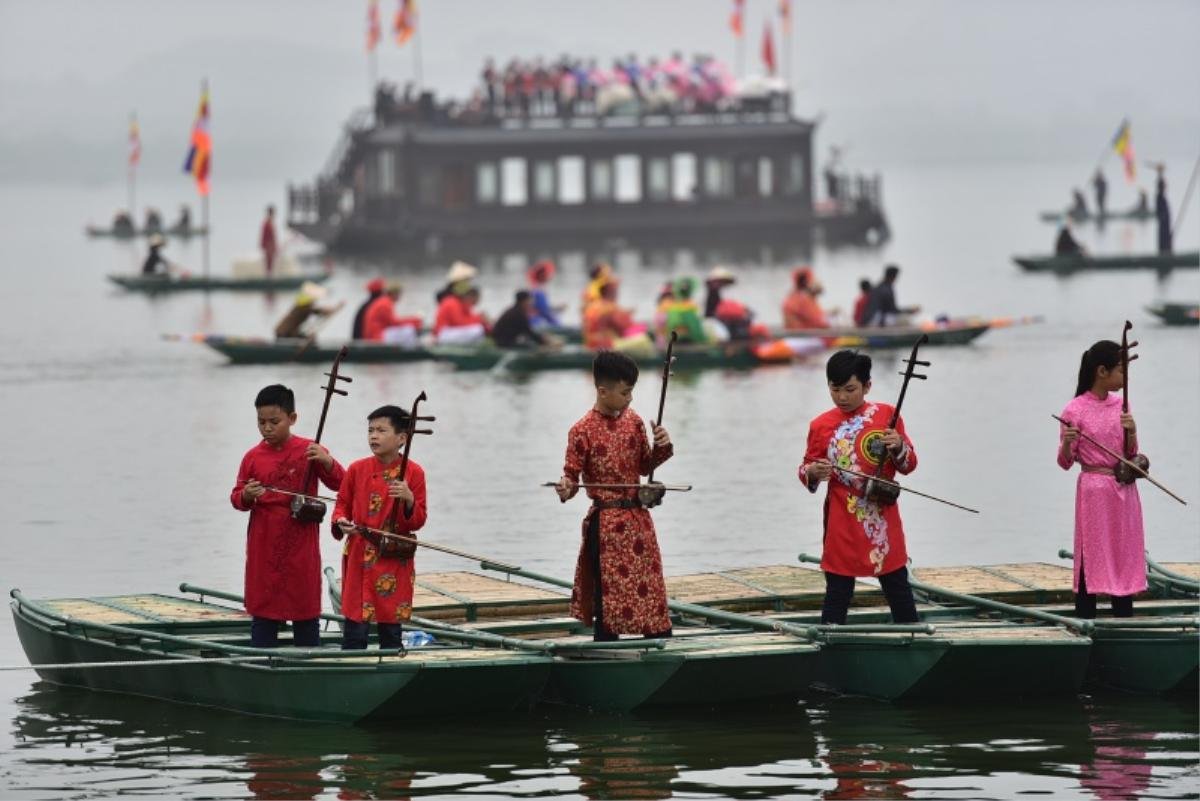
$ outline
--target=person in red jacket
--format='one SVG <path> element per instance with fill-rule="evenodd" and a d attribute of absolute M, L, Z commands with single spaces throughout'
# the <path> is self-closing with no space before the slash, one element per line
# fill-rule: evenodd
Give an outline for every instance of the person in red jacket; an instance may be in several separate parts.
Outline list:
<path fill-rule="evenodd" d="M 269 205 L 266 210 L 266 215 L 261 228 L 260 237 L 260 246 L 263 256 L 265 274 L 271 276 L 278 248 L 274 223 L 274 205 Z"/>
<path fill-rule="evenodd" d="M 251 617 L 251 644 L 255 647 L 276 647 L 280 626 L 286 621 L 293 621 L 293 646 L 318 647 L 322 584 L 318 523 L 300 522 L 291 516 L 291 496 L 267 489 L 275 488 L 294 493 L 316 494 L 318 480 L 336 492 L 342 484 L 344 471 L 323 446 L 289 432 L 297 419 L 293 391 L 277 383 L 260 390 L 255 401 L 260 442 L 244 455 L 230 498 L 233 508 L 250 513 L 247 534 L 244 604 Z"/>
<path fill-rule="evenodd" d="M 396 519 L 395 534 L 409 534 L 420 529 L 427 520 L 426 480 L 422 466 L 409 459 L 404 474 L 400 475 L 401 455 L 407 436 L 409 414 L 397 406 L 387 405 L 373 411 L 368 417 L 368 443 L 372 456 L 353 462 L 346 471 L 332 516 L 335 538 L 347 537 L 343 550 L 342 578 L 343 650 L 366 649 L 371 622 L 377 623 L 380 649 L 401 648 L 403 623 L 411 619 L 415 577 L 414 560 L 387 554 L 378 535 L 360 534 L 357 525 L 383 530 L 395 504 L 404 504 Z"/>
<path fill-rule="evenodd" d="M 398 316 L 394 308 L 402 293 L 402 285 L 396 281 L 389 281 L 385 286 L 385 291 L 368 305 L 364 313 L 363 322 L 363 339 L 370 341 L 387 341 L 401 343 L 414 342 L 423 322 L 421 316 Z"/>
<path fill-rule="evenodd" d="M 441 300 L 437 310 L 434 327 L 434 334 L 439 342 L 453 344 L 468 344 L 483 339 L 491 329 L 486 316 L 474 309 L 480 294 L 478 288 L 468 281 L 460 281 L 451 285 L 450 290 Z"/>

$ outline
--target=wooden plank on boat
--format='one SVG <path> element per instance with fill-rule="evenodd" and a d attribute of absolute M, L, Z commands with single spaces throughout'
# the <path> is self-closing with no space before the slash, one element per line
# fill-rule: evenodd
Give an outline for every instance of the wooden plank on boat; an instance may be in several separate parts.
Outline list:
<path fill-rule="evenodd" d="M 531 617 L 562 614 L 569 611 L 569 597 L 560 592 L 464 571 L 425 574 L 417 578 L 414 600 L 414 614 L 437 619 L 474 620 L 480 618 L 516 617 Z"/>
<path fill-rule="evenodd" d="M 1194 580 L 1200 581 L 1200 563 L 1196 562 L 1165 562 L 1160 564 L 1166 569 Z"/>
<path fill-rule="evenodd" d="M 782 601 L 782 609 L 795 609 L 818 608 L 824 599 L 825 579 L 823 572 L 817 569 L 795 565 L 773 565 L 730 570 L 727 575 L 734 575 L 767 589 Z M 879 604 L 883 596 L 878 586 L 856 580 L 852 605 L 859 606 Z"/>
<path fill-rule="evenodd" d="M 772 595 L 729 577 L 715 573 L 703 573 L 665 578 L 668 596 L 672 599 L 689 603 L 717 606 L 721 608 L 735 610 L 747 610 L 770 609 L 774 607 L 774 600 Z"/>
<path fill-rule="evenodd" d="M 792 565 L 774 565 L 736 569 L 720 573 L 696 574 L 667 578 L 667 589 L 671 599 L 736 611 L 780 611 L 815 608 L 821 606 L 825 589 L 824 575 L 820 571 Z M 877 587 L 858 581 L 854 601 L 856 605 L 878 603 L 882 595 Z"/>
<path fill-rule="evenodd" d="M 1041 562 L 1033 563 L 1013 563 L 987 566 L 983 566 L 984 570 L 1014 581 L 1030 590 L 1034 594 L 1025 602 L 1034 603 L 1046 603 L 1073 600 L 1073 568 L 1065 564 L 1056 564 Z"/>
<path fill-rule="evenodd" d="M 1011 603 L 1036 602 L 1037 592 L 1013 578 L 1006 577 L 1001 573 L 974 566 L 957 566 L 953 567 L 923 567 L 914 572 L 914 576 L 926 584 L 959 593 L 969 594 Z"/>
<path fill-rule="evenodd" d="M 199 601 L 156 594 L 137 594 L 118 596 L 46 600 L 40 602 L 50 610 L 82 622 L 121 625 L 153 624 L 170 626 L 232 622 L 246 623 L 250 617 L 240 610 Z"/>

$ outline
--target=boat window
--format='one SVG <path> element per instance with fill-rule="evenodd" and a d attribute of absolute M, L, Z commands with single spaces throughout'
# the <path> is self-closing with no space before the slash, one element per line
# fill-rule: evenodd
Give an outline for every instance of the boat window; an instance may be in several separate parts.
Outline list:
<path fill-rule="evenodd" d="M 652 157 L 647 159 L 646 179 L 648 200 L 657 201 L 665 201 L 670 199 L 671 191 L 670 160 L 666 157 Z"/>
<path fill-rule="evenodd" d="M 695 200 L 698 193 L 696 159 L 695 155 L 690 153 L 677 153 L 672 156 L 672 196 L 675 201 L 684 202 L 690 202 Z"/>
<path fill-rule="evenodd" d="M 533 198 L 535 203 L 553 203 L 556 198 L 556 166 L 554 161 L 536 161 L 533 165 Z"/>
<path fill-rule="evenodd" d="M 806 164 L 803 156 L 797 154 L 789 157 L 787 164 L 786 179 L 784 186 L 784 193 L 788 195 L 801 195 L 807 193 L 807 187 Z"/>
<path fill-rule="evenodd" d="M 394 152 L 383 149 L 376 152 L 373 162 L 368 162 L 367 177 L 367 188 L 370 195 L 381 195 L 394 194 L 396 187 L 396 160 Z"/>
<path fill-rule="evenodd" d="M 774 193 L 774 165 L 771 157 L 760 157 L 758 161 L 758 192 L 761 197 L 771 197 Z"/>
<path fill-rule="evenodd" d="M 749 198 L 758 196 L 758 170 L 757 159 L 745 156 L 737 158 L 735 169 L 735 181 L 734 194 L 740 198 Z"/>
<path fill-rule="evenodd" d="M 709 197 L 730 197 L 733 192 L 733 186 L 732 163 L 727 159 L 712 156 L 705 157 L 703 174 L 705 195 Z"/>
<path fill-rule="evenodd" d="M 494 204 L 498 201 L 499 193 L 499 177 L 496 162 L 482 162 L 476 165 L 476 202 L 484 206 Z"/>
<path fill-rule="evenodd" d="M 618 155 L 614 160 L 615 172 L 615 186 L 614 197 L 617 202 L 639 202 L 642 198 L 642 184 L 640 168 L 641 158 L 633 154 Z"/>
<path fill-rule="evenodd" d="M 418 175 L 418 196 L 420 205 L 429 207 L 441 205 L 441 173 L 439 165 L 426 165 L 420 168 Z"/>
<path fill-rule="evenodd" d="M 528 201 L 528 194 L 526 160 L 519 157 L 512 157 L 501 160 L 501 174 L 502 178 L 501 195 L 502 204 L 508 206 L 516 206 L 525 205 Z"/>
<path fill-rule="evenodd" d="M 442 198 L 442 207 L 451 210 L 464 208 L 469 205 L 470 197 L 470 174 L 468 165 L 460 163 L 447 164 L 443 169 L 442 184 L 443 193 Z"/>
<path fill-rule="evenodd" d="M 590 164 L 590 198 L 594 201 L 608 201 L 613 199 L 613 166 L 611 161 L 607 159 L 593 160 Z"/>
<path fill-rule="evenodd" d="M 586 197 L 584 182 L 584 161 L 582 157 L 574 156 L 565 156 L 558 159 L 558 176 L 557 199 L 560 204 L 572 205 L 584 203 Z"/>

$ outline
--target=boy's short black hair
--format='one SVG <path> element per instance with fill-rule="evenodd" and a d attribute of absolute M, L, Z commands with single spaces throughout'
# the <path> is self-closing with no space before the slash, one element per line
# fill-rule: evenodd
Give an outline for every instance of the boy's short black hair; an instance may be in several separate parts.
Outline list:
<path fill-rule="evenodd" d="M 604 384 L 613 384 L 622 381 L 633 387 L 636 383 L 640 372 L 636 362 L 626 354 L 611 350 L 601 350 L 596 354 L 592 366 L 594 381 L 597 386 Z"/>
<path fill-rule="evenodd" d="M 259 408 L 267 406 L 277 406 L 285 412 L 290 414 L 295 412 L 295 396 L 292 390 L 281 384 L 273 384 L 262 389 L 255 398 L 255 407 Z"/>
<path fill-rule="evenodd" d="M 516 303 L 519 304 L 532 298 L 532 294 L 526 290 L 520 290 L 515 293 L 514 299 Z"/>
<path fill-rule="evenodd" d="M 832 355 L 827 362 L 826 371 L 828 383 L 832 386 L 842 386 L 852 378 L 857 378 L 864 385 L 870 381 L 872 362 L 871 357 L 854 350 L 840 350 Z"/>
<path fill-rule="evenodd" d="M 408 430 L 409 412 L 395 405 L 385 405 L 375 410 L 369 414 L 367 418 L 368 422 L 378 419 L 388 419 L 396 433 L 404 433 Z"/>

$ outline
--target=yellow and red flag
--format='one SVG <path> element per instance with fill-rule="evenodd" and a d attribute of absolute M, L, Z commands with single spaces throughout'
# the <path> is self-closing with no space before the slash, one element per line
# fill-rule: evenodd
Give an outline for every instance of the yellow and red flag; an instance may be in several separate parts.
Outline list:
<path fill-rule="evenodd" d="M 196 182 L 198 193 L 202 196 L 208 196 L 212 146 L 209 128 L 209 94 L 206 82 L 202 88 L 201 97 L 191 136 L 191 145 L 184 166 L 184 172 L 192 175 Z"/>
<path fill-rule="evenodd" d="M 399 0 L 399 6 L 394 21 L 393 29 L 397 44 L 402 47 L 415 34 L 417 22 L 417 12 L 415 0 Z"/>
<path fill-rule="evenodd" d="M 140 130 L 137 122 L 136 115 L 131 115 L 130 119 L 129 140 L 129 149 L 128 162 L 130 167 L 135 167 L 140 163 L 141 149 Z"/>
<path fill-rule="evenodd" d="M 744 13 L 744 0 L 733 0 L 734 8 L 729 21 L 729 26 L 735 37 L 742 37 L 744 29 L 743 21 Z"/>
<path fill-rule="evenodd" d="M 1131 128 L 1129 120 L 1125 118 L 1112 141 L 1113 148 L 1121 157 L 1124 163 L 1127 181 L 1131 183 L 1135 181 L 1136 173 L 1135 158 L 1131 140 Z"/>
<path fill-rule="evenodd" d="M 374 50 L 381 38 L 381 24 L 378 4 L 378 0 L 368 0 L 367 31 L 366 48 L 369 53 Z"/>

